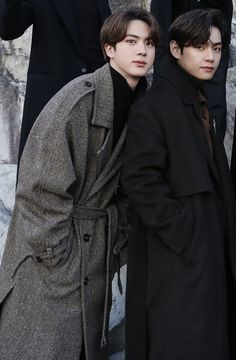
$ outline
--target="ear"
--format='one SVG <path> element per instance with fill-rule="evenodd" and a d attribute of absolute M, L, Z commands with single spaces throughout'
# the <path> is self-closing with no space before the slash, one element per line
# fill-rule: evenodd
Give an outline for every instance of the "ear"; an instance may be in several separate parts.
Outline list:
<path fill-rule="evenodd" d="M 115 50 L 113 46 L 109 44 L 105 44 L 104 48 L 107 56 L 108 57 L 111 59 L 112 59 L 114 58 Z"/>
<path fill-rule="evenodd" d="M 178 60 L 180 58 L 181 54 L 181 50 L 179 46 L 175 40 L 171 40 L 170 45 L 169 43 L 170 49 L 170 51 L 173 57 L 174 57 Z"/>

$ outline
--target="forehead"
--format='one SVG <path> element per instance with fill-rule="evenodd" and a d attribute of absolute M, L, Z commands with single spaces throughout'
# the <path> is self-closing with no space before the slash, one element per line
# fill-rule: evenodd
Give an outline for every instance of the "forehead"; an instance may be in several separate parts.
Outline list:
<path fill-rule="evenodd" d="M 126 36 L 129 35 L 133 35 L 139 37 L 143 37 L 145 38 L 149 36 L 150 29 L 149 25 L 145 22 L 141 20 L 131 20 L 128 24 L 126 32 Z"/>
<path fill-rule="evenodd" d="M 211 43 L 216 44 L 214 43 L 219 43 L 223 40 L 222 39 L 221 33 L 219 29 L 215 27 L 211 27 L 210 31 L 210 35 L 209 39 Z"/>

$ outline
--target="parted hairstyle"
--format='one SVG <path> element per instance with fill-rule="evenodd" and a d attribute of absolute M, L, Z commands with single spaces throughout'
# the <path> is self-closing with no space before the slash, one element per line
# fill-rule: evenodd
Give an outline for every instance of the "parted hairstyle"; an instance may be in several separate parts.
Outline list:
<path fill-rule="evenodd" d="M 215 27 L 219 29 L 222 39 L 222 45 L 223 47 L 227 45 L 228 31 L 226 22 L 225 22 L 223 13 L 219 10 L 214 9 L 198 10 L 200 9 L 187 12 L 179 16 L 172 24 L 169 29 L 168 36 L 169 43 L 173 40 L 175 40 L 182 52 L 184 47 L 189 46 L 197 46 L 205 44 L 209 40 L 210 36 L 211 27 Z"/>
<path fill-rule="evenodd" d="M 146 23 L 150 28 L 149 39 L 153 41 L 155 47 L 159 46 L 160 38 L 160 28 L 155 17 L 151 13 L 144 9 L 140 7 L 137 7 L 126 10 L 119 10 L 117 11 L 106 19 L 101 29 L 100 36 L 100 41 L 104 57 L 107 62 L 109 59 L 105 52 L 105 45 L 107 44 L 112 46 L 115 48 L 116 44 L 124 39 L 126 35 L 128 26 L 131 21 L 136 20 L 140 20 Z"/>

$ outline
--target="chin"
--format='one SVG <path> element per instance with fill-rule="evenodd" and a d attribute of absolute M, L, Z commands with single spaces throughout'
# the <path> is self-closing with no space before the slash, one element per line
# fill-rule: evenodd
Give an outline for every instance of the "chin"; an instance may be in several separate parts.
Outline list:
<path fill-rule="evenodd" d="M 144 70 L 138 71 L 134 73 L 133 74 L 134 77 L 142 77 L 146 75 L 147 71 L 146 69 Z"/>
<path fill-rule="evenodd" d="M 212 75 L 203 76 L 200 78 L 198 79 L 201 80 L 211 80 L 214 75 L 215 74 L 210 74 Z"/>

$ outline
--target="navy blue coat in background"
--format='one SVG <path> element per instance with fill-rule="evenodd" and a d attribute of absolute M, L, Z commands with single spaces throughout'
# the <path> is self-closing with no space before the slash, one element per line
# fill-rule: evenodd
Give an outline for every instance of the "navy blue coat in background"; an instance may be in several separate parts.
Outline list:
<path fill-rule="evenodd" d="M 172 21 L 181 14 L 191 10 L 213 8 L 217 9 L 223 12 L 229 31 L 228 42 L 230 42 L 230 33 L 233 7 L 232 0 L 155 0 L 151 0 L 151 11 L 157 19 L 162 30 L 163 36 L 163 44 L 159 50 L 159 54 L 156 58 L 154 69 L 154 79 L 157 79 L 158 74 L 165 65 L 166 59 L 167 33 Z M 226 94 L 225 85 L 228 65 L 229 53 L 228 46 L 223 51 L 221 61 L 216 73 L 212 79 L 204 83 L 204 89 L 210 111 L 215 119 L 217 132 L 220 138 L 223 140 L 225 135 L 226 127 Z"/>
<path fill-rule="evenodd" d="M 212 123 L 211 129 L 214 157 L 210 152 L 200 113 L 197 90 L 189 76 L 174 63 L 170 63 L 160 76 L 150 92 L 132 106 L 128 122 L 128 130 L 126 142 L 126 154 L 121 179 L 121 186 L 131 201 L 136 212 L 132 231 L 129 237 L 126 321 L 127 332 L 126 345 L 126 360 L 234 360 L 228 330 L 229 326 L 228 311 L 232 320 L 233 314 L 228 305 L 228 282 L 232 280 L 232 275 L 235 271 L 236 254 L 235 247 L 235 214 L 231 180 L 223 145 L 215 135 Z"/>
<path fill-rule="evenodd" d="M 37 116 L 49 99 L 67 83 L 74 78 L 85 73 L 92 72 L 104 64 L 104 60 L 100 46 L 99 37 L 100 28 L 103 22 L 111 13 L 109 6 L 108 0 L 87 0 L 86 5 L 78 0 L 29 0 L 25 1 L 21 0 L 0 0 L 0 37 L 4 40 L 9 40 L 14 39 L 22 35 L 29 26 L 33 25 L 33 30 L 31 51 L 28 72 L 26 94 L 25 99 L 21 133 L 19 153 L 19 159 L 22 152 L 29 133 L 34 122 Z M 88 14 L 84 12 L 77 17 L 76 8 L 83 9 L 87 12 L 93 5 L 93 19 L 88 18 Z M 91 33 L 94 26 L 94 44 L 86 44 L 86 37 L 88 32 L 87 27 Z M 80 39 L 78 29 L 82 22 L 84 26 L 84 38 Z"/>

